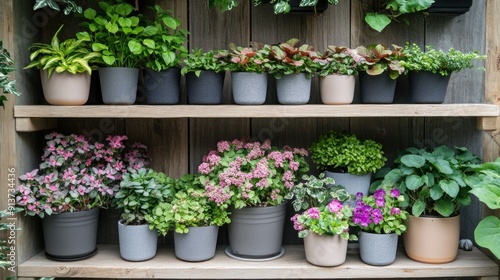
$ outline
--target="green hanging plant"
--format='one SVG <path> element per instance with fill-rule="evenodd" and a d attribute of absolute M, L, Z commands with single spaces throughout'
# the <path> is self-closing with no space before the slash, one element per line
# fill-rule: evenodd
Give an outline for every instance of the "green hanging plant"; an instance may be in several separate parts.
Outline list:
<path fill-rule="evenodd" d="M 36 0 L 36 2 L 33 7 L 33 10 L 36 10 L 41 9 L 45 7 L 48 7 L 54 10 L 59 11 L 60 11 L 59 3 L 65 4 L 67 6 L 65 6 L 63 11 L 64 15 L 68 15 L 72 12 L 77 13 L 82 13 L 83 10 L 82 7 L 77 4 L 72 0 Z"/>

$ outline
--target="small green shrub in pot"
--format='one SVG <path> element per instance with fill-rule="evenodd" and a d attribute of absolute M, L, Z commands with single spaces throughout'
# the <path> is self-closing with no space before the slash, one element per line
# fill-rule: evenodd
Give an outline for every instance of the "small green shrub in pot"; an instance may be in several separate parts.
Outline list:
<path fill-rule="evenodd" d="M 14 62 L 11 58 L 9 52 L 3 48 L 3 43 L 0 39 L 0 90 L 1 88 L 0 95 L 0 106 L 4 107 L 4 102 L 8 100 L 5 94 L 13 94 L 19 96 L 20 94 L 15 87 L 15 81 L 10 79 L 8 75 L 11 72 L 15 71 Z"/>
<path fill-rule="evenodd" d="M 225 50 L 211 50 L 204 53 L 202 49 L 198 49 L 192 51 L 184 60 L 182 65 L 181 74 L 184 75 L 193 71 L 198 78 L 202 71 L 213 71 L 217 73 L 225 71 L 227 66 L 227 62 L 228 52 Z"/>

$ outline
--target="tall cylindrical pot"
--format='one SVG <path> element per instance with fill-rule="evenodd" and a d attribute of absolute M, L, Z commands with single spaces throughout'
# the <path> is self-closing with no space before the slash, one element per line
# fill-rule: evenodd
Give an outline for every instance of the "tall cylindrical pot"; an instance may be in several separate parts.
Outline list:
<path fill-rule="evenodd" d="M 437 73 L 433 73 L 428 71 L 412 71 L 409 73 L 410 101 L 414 103 L 422 103 L 439 104 L 444 102 L 446 95 L 449 82 L 450 76 L 443 76 Z"/>
<path fill-rule="evenodd" d="M 189 104 L 220 104 L 222 100 L 223 87 L 224 83 L 225 73 L 223 72 L 218 73 L 213 71 L 201 71 L 199 78 L 194 72 L 190 72 L 186 74 L 187 98 Z"/>
<path fill-rule="evenodd" d="M 176 67 L 172 67 L 163 71 L 155 71 L 151 69 L 145 69 L 144 82 L 145 89 L 146 93 L 146 100 L 148 104 L 177 104 L 180 99 L 180 69 Z"/>
<path fill-rule="evenodd" d="M 59 214 L 47 215 L 42 220 L 42 225 L 44 236 L 44 242 L 47 257 L 55 260 L 70 261 L 84 259 L 93 255 L 97 251 L 96 244 L 99 215 L 99 208 L 94 208 L 90 210 L 75 212 L 67 212 Z"/>
<path fill-rule="evenodd" d="M 215 256 L 219 227 L 215 225 L 211 226 L 199 227 L 189 227 L 189 232 L 184 234 L 174 232 L 174 248 L 176 257 L 182 260 L 195 262 L 209 260 Z"/>
<path fill-rule="evenodd" d="M 325 176 L 333 178 L 335 182 L 335 185 L 341 185 L 345 187 L 347 192 L 354 195 L 359 192 L 363 193 L 366 196 L 369 190 L 371 178 L 371 174 L 356 175 L 349 173 L 344 173 L 325 171 L 324 170 Z"/>
<path fill-rule="evenodd" d="M 233 97 L 236 104 L 245 105 L 257 105 L 264 104 L 266 99 L 267 92 L 268 74 L 266 73 L 244 72 L 231 72 L 232 88 Z"/>
<path fill-rule="evenodd" d="M 457 257 L 460 232 L 460 215 L 447 218 L 439 217 L 417 217 L 410 215 L 406 225 L 408 230 L 403 234 L 404 246 L 408 257 L 416 261 L 427 263 L 447 263 L 452 261 Z"/>
<path fill-rule="evenodd" d="M 378 266 L 382 266 L 391 264 L 395 261 L 397 252 L 398 241 L 398 237 L 397 233 L 385 234 L 370 233 L 362 231 L 359 234 L 359 247 L 361 260 L 366 263 L 372 265 Z"/>
<path fill-rule="evenodd" d="M 282 250 L 282 238 L 283 234 L 286 210 L 286 204 L 284 203 L 278 206 L 258 207 L 247 207 L 240 209 L 233 209 L 231 212 L 231 222 L 228 226 L 229 243 L 230 249 L 233 255 L 245 258 L 251 258 L 256 259 L 260 258 L 264 259 L 276 256 L 280 254 Z"/>
<path fill-rule="evenodd" d="M 351 104 L 353 101 L 355 85 L 355 77 L 352 75 L 336 75 L 332 74 L 320 78 L 320 89 L 321 99 L 324 104 L 335 105 L 347 104 Z"/>
<path fill-rule="evenodd" d="M 118 222 L 119 245 L 121 257 L 128 261 L 144 261 L 152 258 L 156 255 L 157 249 L 158 234 L 156 229 L 150 230 L 148 224 L 136 225 L 126 225 L 123 220 Z"/>
<path fill-rule="evenodd" d="M 89 97 L 91 81 L 91 76 L 87 73 L 72 74 L 66 71 L 61 73 L 57 73 L 54 71 L 49 79 L 47 70 L 41 70 L 40 73 L 43 92 L 45 100 L 52 105 L 82 105 L 86 103 Z"/>
<path fill-rule="evenodd" d="M 307 261 L 312 264 L 319 266 L 337 266 L 342 264 L 345 262 L 347 253 L 348 240 L 340 237 L 340 235 L 329 236 L 327 235 L 320 235 L 310 231 L 304 239 L 304 248 Z"/>
<path fill-rule="evenodd" d="M 305 104 L 309 102 L 311 89 L 311 78 L 307 78 L 306 73 L 299 73 L 297 74 L 284 75 L 282 78 L 276 80 L 276 88 L 278 100 L 280 104 L 295 105 L 301 104 Z"/>
<path fill-rule="evenodd" d="M 364 72 L 359 72 L 359 78 L 361 98 L 362 103 L 377 103 L 382 104 L 393 103 L 394 99 L 396 86 L 397 82 L 396 79 L 391 79 L 388 72 L 386 71 L 381 74 L 372 76 Z"/>
<path fill-rule="evenodd" d="M 100 79 L 103 103 L 110 105 L 131 105 L 135 103 L 137 92 L 139 73 L 139 68 L 117 67 L 104 67 L 99 69 L 99 75 Z"/>

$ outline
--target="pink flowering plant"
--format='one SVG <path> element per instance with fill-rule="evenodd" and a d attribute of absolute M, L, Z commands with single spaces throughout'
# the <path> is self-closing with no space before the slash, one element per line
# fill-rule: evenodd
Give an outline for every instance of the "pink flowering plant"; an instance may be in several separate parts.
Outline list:
<path fill-rule="evenodd" d="M 357 226 L 363 231 L 371 233 L 385 234 L 394 233 L 400 235 L 406 231 L 405 221 L 407 220 L 409 215 L 408 212 L 398 207 L 400 202 L 404 201 L 404 197 L 397 188 L 395 188 L 388 191 L 381 189 L 376 190 L 374 194 L 370 196 L 365 196 L 361 193 L 356 193 L 356 202 L 353 213 L 352 220 L 352 225 Z"/>
<path fill-rule="evenodd" d="M 18 177 L 20 182 L 16 190 L 16 203 L 30 216 L 38 215 L 42 218 L 46 215 L 56 214 L 66 212 L 82 211 L 98 207 L 106 207 L 118 190 L 122 177 L 131 170 L 138 170 L 150 163 L 146 155 L 147 147 L 139 143 L 128 146 L 126 142 L 128 136 L 108 136 L 105 143 L 96 142 L 92 143 L 86 136 L 73 134 L 65 135 L 54 132 L 45 136 L 47 141 L 39 168 Z"/>
<path fill-rule="evenodd" d="M 295 184 L 298 179 L 310 169 L 305 159 L 308 154 L 307 150 L 300 148 L 293 148 L 286 146 L 280 150 L 271 146 L 271 142 L 267 139 L 263 143 L 236 139 L 232 141 L 220 141 L 217 145 L 217 150 L 210 151 L 204 158 L 198 169 L 200 174 L 200 179 L 210 200 L 220 205 L 227 203 L 238 209 L 248 206 L 274 206 L 282 204 L 285 196 Z"/>
<path fill-rule="evenodd" d="M 338 199 L 334 199 L 327 204 L 309 208 L 301 214 L 294 215 L 291 219 L 294 225 L 294 229 L 298 231 L 299 238 L 303 238 L 307 236 L 310 231 L 320 235 L 326 235 L 331 236 L 336 235 L 340 235 L 341 238 L 351 240 L 357 240 L 356 236 L 349 233 L 350 219 L 352 217 L 353 209 L 348 205 L 343 205 Z"/>

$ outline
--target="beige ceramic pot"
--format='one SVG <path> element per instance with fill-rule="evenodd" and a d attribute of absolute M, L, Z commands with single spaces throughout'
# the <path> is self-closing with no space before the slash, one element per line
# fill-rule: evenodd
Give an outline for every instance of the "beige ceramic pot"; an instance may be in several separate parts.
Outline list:
<path fill-rule="evenodd" d="M 91 76 L 87 73 L 72 74 L 68 72 L 57 73 L 53 72 L 50 78 L 47 77 L 47 72 L 44 70 L 40 71 L 43 93 L 47 102 L 52 105 L 82 105 L 86 103 L 89 97 Z"/>
<path fill-rule="evenodd" d="M 355 77 L 352 75 L 329 75 L 324 77 L 320 77 L 320 92 L 322 101 L 324 104 L 335 105 L 350 104 L 353 102 L 355 83 Z"/>
<path fill-rule="evenodd" d="M 408 257 L 416 261 L 427 263 L 447 263 L 452 261 L 456 258 L 458 251 L 460 228 L 460 215 L 448 218 L 434 217 L 416 217 L 410 215 L 409 219 L 406 224 L 407 226 L 407 232 L 403 234 L 404 246 Z"/>
<path fill-rule="evenodd" d="M 309 232 L 304 241 L 304 245 L 305 253 L 307 261 L 314 265 L 321 266 L 337 266 L 343 264 L 346 260 L 348 240 L 340 238 L 340 235 L 329 236 L 325 235 L 319 235 L 313 232 Z"/>

